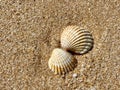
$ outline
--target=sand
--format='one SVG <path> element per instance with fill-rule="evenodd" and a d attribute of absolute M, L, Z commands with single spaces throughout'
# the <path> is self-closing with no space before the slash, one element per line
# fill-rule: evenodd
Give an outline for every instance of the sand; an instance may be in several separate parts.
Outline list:
<path fill-rule="evenodd" d="M 0 90 L 120 90 L 120 0 L 0 0 Z M 78 64 L 74 71 L 66 74 L 65 77 L 59 75 L 55 75 L 48 67 L 48 61 L 50 57 L 51 53 L 53 49 L 60 46 L 60 37 L 62 29 L 68 25 L 79 25 L 79 26 L 89 30 L 92 34 L 94 39 L 94 46 L 92 50 L 88 53 L 83 55 L 75 55 L 75 57 L 78 61 Z M 73 74 L 77 74 L 77 78 L 72 78 Z"/>

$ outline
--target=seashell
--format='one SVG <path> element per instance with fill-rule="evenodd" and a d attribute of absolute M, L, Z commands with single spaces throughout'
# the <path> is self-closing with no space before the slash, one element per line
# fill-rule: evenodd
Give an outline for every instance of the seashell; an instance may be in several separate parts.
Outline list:
<path fill-rule="evenodd" d="M 51 70 L 56 74 L 64 74 L 74 69 L 76 65 L 77 61 L 76 60 L 73 56 L 73 55 L 66 51 L 58 48 L 54 49 L 50 58 L 48 62 L 48 65 Z"/>
<path fill-rule="evenodd" d="M 67 26 L 62 33 L 61 38 L 61 47 L 66 50 L 72 52 L 79 54 L 82 54 L 87 53 L 91 48 L 92 50 L 93 44 L 93 40 L 92 35 L 88 30 L 81 28 L 78 26 L 74 26 L 76 25 L 72 26 Z"/>
<path fill-rule="evenodd" d="M 78 74 L 77 76 L 77 73 L 74 73 L 73 76 L 73 78 L 77 78 Z"/>

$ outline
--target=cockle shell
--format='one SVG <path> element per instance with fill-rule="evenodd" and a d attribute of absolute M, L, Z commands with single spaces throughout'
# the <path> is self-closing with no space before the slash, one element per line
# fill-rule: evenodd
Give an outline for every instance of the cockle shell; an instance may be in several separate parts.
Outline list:
<path fill-rule="evenodd" d="M 76 65 L 77 61 L 76 60 L 73 56 L 73 55 L 66 51 L 58 48 L 55 48 L 53 51 L 51 56 L 48 62 L 48 65 L 51 70 L 56 74 L 64 74 L 74 69 Z"/>
<path fill-rule="evenodd" d="M 67 26 L 64 30 L 61 35 L 61 47 L 67 50 L 68 51 L 69 51 L 79 54 L 83 54 L 88 52 L 93 46 L 93 40 L 92 35 L 88 30 L 84 29 L 83 29 L 78 26 L 72 25 L 74 26 Z"/>

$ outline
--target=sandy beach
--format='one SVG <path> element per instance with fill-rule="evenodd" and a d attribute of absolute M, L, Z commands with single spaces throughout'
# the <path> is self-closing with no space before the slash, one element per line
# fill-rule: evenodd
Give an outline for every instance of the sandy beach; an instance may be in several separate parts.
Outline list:
<path fill-rule="evenodd" d="M 0 90 L 120 90 L 120 0 L 0 0 Z M 48 65 L 48 61 L 54 48 L 60 47 L 60 36 L 63 29 L 69 25 L 77 25 L 84 28 L 89 30 L 92 34 L 94 39 L 94 46 L 92 50 L 87 53 L 83 55 L 75 55 L 74 57 L 77 59 L 78 63 L 77 67 L 72 71 L 68 73 L 63 77 L 62 75 L 56 75 L 49 69 Z M 77 74 L 77 78 L 73 78 L 73 74 Z"/>

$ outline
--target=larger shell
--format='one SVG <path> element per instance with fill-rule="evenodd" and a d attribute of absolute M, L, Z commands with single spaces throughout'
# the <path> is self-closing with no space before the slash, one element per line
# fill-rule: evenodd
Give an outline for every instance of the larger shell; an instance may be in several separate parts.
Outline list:
<path fill-rule="evenodd" d="M 62 33 L 61 38 L 61 47 L 69 51 L 79 54 L 83 54 L 88 52 L 93 46 L 93 40 L 92 35 L 88 30 L 81 28 L 78 26 L 67 26 Z"/>
<path fill-rule="evenodd" d="M 73 56 L 74 55 L 72 55 L 68 52 L 64 50 L 57 48 L 55 49 L 54 49 L 50 58 L 48 62 L 48 65 L 51 70 L 56 74 L 64 74 L 74 69 L 76 65 L 77 61 L 76 60 Z"/>

